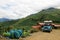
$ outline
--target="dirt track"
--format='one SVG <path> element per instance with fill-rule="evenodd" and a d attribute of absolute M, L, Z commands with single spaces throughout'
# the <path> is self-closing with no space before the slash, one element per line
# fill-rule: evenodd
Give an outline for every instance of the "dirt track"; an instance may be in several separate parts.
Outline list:
<path fill-rule="evenodd" d="M 21 40 L 60 40 L 60 30 L 58 29 L 52 29 L 54 30 L 50 33 L 42 32 L 41 31 L 34 33 L 30 36 L 23 39 L 18 39 Z M 1 40 L 7 40 L 5 39 L 0 39 Z M 15 40 L 17 39 L 12 39 Z"/>
<path fill-rule="evenodd" d="M 26 38 L 23 40 L 60 40 L 60 30 L 54 29 L 51 33 L 41 32 L 33 33 L 32 36 Z"/>

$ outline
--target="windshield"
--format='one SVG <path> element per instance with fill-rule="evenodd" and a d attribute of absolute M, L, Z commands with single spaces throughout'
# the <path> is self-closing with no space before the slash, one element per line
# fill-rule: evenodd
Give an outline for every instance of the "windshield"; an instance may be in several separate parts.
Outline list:
<path fill-rule="evenodd" d="M 51 26 L 44 26 L 44 28 L 51 28 Z"/>

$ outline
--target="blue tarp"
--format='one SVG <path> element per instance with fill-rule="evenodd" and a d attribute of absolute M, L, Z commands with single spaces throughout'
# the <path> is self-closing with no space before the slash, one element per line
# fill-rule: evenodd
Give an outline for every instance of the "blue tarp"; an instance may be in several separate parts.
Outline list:
<path fill-rule="evenodd" d="M 10 34 L 10 38 L 18 38 L 22 36 L 23 31 L 21 30 L 11 30 L 9 31 L 11 35 Z"/>

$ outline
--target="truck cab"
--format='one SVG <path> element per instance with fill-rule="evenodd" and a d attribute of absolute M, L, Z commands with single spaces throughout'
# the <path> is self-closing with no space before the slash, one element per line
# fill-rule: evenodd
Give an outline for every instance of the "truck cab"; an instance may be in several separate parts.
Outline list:
<path fill-rule="evenodd" d="M 44 31 L 51 32 L 52 30 L 52 26 L 51 25 L 52 21 L 44 21 L 44 24 L 42 28 L 41 29 L 44 33 Z"/>
<path fill-rule="evenodd" d="M 43 26 L 42 29 L 43 32 L 51 32 L 52 30 L 52 26 Z"/>

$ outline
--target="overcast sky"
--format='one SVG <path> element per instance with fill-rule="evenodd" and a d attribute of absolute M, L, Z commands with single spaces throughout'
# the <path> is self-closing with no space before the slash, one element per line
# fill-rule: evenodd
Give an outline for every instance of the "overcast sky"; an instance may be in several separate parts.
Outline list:
<path fill-rule="evenodd" d="M 36 13 L 43 9 L 47 8 L 52 7 L 60 8 L 60 0 L 0 0 L 0 18 L 4 18 L 15 19 L 22 18 L 28 16 L 28 15 Z"/>

